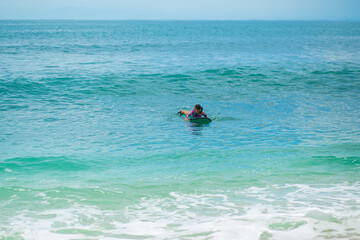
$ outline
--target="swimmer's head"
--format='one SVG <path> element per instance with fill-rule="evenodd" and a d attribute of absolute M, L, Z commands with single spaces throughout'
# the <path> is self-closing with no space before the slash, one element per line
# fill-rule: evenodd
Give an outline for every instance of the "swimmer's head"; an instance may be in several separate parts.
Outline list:
<path fill-rule="evenodd" d="M 197 113 L 202 113 L 203 109 L 200 104 L 198 104 L 194 106 L 194 112 Z"/>

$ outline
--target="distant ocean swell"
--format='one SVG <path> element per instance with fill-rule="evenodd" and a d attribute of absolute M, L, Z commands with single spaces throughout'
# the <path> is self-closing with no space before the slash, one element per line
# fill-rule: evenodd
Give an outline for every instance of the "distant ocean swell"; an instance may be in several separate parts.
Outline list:
<path fill-rule="evenodd" d="M 317 70 L 298 73 L 288 69 L 270 67 L 260 68 L 248 66 L 249 67 L 211 69 L 195 72 L 189 72 L 178 74 L 165 74 L 161 72 L 154 74 L 125 74 L 103 73 L 99 74 L 90 69 L 84 69 L 76 75 L 70 75 L 60 72 L 60 76 L 48 73 L 42 77 L 41 74 L 34 78 L 26 75 L 17 76 L 13 74 L 6 76 L 2 76 L 1 92 L 6 95 L 11 94 L 29 94 L 33 95 L 51 93 L 59 91 L 68 91 L 69 94 L 74 93 L 94 93 L 98 93 L 102 91 L 115 94 L 135 94 L 144 87 L 149 84 L 159 91 L 169 91 L 174 94 L 178 94 L 180 90 L 184 94 L 194 94 L 195 92 L 202 91 L 201 86 L 206 84 L 207 88 L 219 88 L 224 91 L 234 89 L 240 90 L 244 88 L 264 89 L 269 88 L 269 90 L 296 91 L 307 90 L 311 91 L 318 90 L 327 90 L 329 94 L 357 94 L 359 91 L 359 81 L 355 80 L 360 72 L 359 67 L 344 67 L 340 70 L 332 71 Z M 138 85 L 136 91 L 132 93 L 133 85 Z M 146 93 L 150 94 L 152 93 L 149 89 Z"/>

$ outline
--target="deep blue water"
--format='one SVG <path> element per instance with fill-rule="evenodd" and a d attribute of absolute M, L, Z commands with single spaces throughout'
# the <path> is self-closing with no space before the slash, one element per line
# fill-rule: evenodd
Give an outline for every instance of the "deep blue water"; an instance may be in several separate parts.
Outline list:
<path fill-rule="evenodd" d="M 338 238 L 355 239 L 360 237 L 360 22 L 190 21 L 0 21 L 0 212 L 0 239 L 128 239 L 321 239 Z M 197 126 L 186 122 L 176 114 L 181 109 L 191 110 L 199 102 L 213 122 L 208 125 Z"/>

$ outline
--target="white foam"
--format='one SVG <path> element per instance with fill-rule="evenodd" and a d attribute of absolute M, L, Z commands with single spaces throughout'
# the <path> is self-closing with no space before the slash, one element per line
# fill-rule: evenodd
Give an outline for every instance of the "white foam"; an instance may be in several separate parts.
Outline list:
<path fill-rule="evenodd" d="M 254 187 L 242 190 L 225 192 L 210 192 L 198 194 L 186 194 L 178 192 L 171 192 L 166 198 L 143 198 L 140 203 L 135 203 L 124 208 L 109 210 L 100 210 L 98 206 L 81 204 L 81 202 L 72 202 L 72 207 L 67 209 L 56 209 L 39 212 L 23 212 L 9 220 L 9 226 L 0 231 L 0 235 L 11 236 L 19 232 L 24 239 L 68 239 L 75 238 L 98 239 L 113 239 L 137 237 L 153 239 L 278 239 L 355 238 L 360 236 L 360 189 L 358 183 L 352 184 L 345 184 L 312 186 L 306 185 L 277 185 L 261 188 Z M 47 194 L 38 194 L 39 197 L 48 198 Z"/>

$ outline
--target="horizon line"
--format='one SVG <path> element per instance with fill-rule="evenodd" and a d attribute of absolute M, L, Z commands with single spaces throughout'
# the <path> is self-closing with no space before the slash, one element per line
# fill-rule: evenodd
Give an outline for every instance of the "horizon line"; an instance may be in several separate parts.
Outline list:
<path fill-rule="evenodd" d="M 44 19 L 39 18 L 39 19 L 33 18 L 35 19 L 0 19 L 0 21 L 298 21 L 311 22 L 309 21 L 318 22 L 360 22 L 360 18 L 358 19 L 74 19 L 68 19 L 64 18 L 54 19 L 48 19 L 44 18 Z"/>

